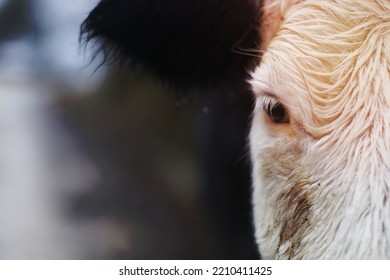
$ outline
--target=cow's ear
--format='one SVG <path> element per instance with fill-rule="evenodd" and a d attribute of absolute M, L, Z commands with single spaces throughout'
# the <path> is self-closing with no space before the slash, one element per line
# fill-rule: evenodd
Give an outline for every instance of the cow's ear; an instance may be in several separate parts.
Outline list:
<path fill-rule="evenodd" d="M 130 65 L 137 65 L 165 80 L 180 86 L 195 86 L 212 85 L 225 82 L 244 80 L 248 71 L 252 70 L 258 61 L 260 41 L 260 24 L 262 0 L 102 0 L 89 15 L 82 25 L 81 30 L 81 37 L 84 41 L 98 40 L 100 46 L 99 51 L 103 53 L 107 61 L 118 58 L 130 61 Z"/>
<path fill-rule="evenodd" d="M 265 52 L 269 44 L 276 34 L 280 28 L 282 21 L 282 13 L 292 1 L 288 2 L 283 2 L 283 3 L 279 0 L 264 0 L 262 10 L 263 10 L 262 15 L 262 19 L 260 31 L 260 35 L 262 40 L 260 47 L 261 53 Z"/>

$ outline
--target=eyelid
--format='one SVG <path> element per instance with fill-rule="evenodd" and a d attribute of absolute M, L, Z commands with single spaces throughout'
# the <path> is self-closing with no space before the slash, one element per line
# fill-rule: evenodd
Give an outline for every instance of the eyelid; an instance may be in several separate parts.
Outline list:
<path fill-rule="evenodd" d="M 288 111 L 285 107 L 274 95 L 270 94 L 263 94 L 261 97 L 257 98 L 256 103 L 256 111 L 260 110 L 265 113 L 274 124 L 277 125 L 290 123 L 290 119 Z"/>
<path fill-rule="evenodd" d="M 266 83 L 260 80 L 255 80 L 251 81 L 252 88 L 255 95 L 257 97 L 261 96 L 265 94 L 269 95 L 273 95 L 270 86 Z"/>
<path fill-rule="evenodd" d="M 267 108 L 267 106 L 275 107 L 278 103 L 280 103 L 279 101 L 273 94 L 269 93 L 263 93 L 257 97 L 256 104 L 256 109 L 262 109 Z"/>

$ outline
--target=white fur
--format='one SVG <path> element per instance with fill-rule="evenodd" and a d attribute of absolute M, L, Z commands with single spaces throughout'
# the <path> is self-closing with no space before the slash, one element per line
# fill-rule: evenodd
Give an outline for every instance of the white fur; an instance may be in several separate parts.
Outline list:
<path fill-rule="evenodd" d="M 256 236 L 262 256 L 266 258 L 331 259 L 390 259 L 390 4 L 389 0 L 279 0 L 272 3 L 279 6 L 282 20 L 279 30 L 267 46 L 260 66 L 253 74 L 252 84 L 258 105 L 262 103 L 266 95 L 272 94 L 289 112 L 290 124 L 273 124 L 261 106 L 256 106 L 250 138 L 253 167 L 253 198 Z M 301 226 L 296 228 L 295 218 Z M 290 197 L 297 192 L 297 197 Z"/>

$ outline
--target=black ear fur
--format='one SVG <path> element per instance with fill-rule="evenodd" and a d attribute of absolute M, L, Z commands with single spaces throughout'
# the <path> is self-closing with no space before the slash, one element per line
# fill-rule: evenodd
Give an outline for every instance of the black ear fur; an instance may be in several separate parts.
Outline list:
<path fill-rule="evenodd" d="M 258 55 L 255 51 L 260 44 L 259 27 L 262 0 L 102 0 L 90 14 L 81 26 L 81 38 L 87 42 L 97 38 L 100 45 L 98 51 L 104 54 L 105 62 L 119 58 L 130 59 L 132 65 L 140 65 L 164 80 L 168 81 L 180 86 L 195 86 L 214 85 L 225 82 L 244 81 L 248 71 L 252 69 L 258 61 Z"/>

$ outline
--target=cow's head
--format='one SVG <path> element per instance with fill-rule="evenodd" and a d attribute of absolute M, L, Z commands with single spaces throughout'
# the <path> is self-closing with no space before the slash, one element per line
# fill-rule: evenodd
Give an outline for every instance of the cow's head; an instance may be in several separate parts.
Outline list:
<path fill-rule="evenodd" d="M 379 1 L 318 0 L 292 1 L 275 1 L 266 8 L 280 25 L 269 43 L 265 42 L 265 51 L 260 65 L 253 74 L 251 81 L 256 100 L 251 136 L 251 151 L 253 166 L 254 193 L 253 198 L 257 240 L 264 257 L 276 258 L 390 258 L 390 150 L 390 4 L 389 0 Z"/>
<path fill-rule="evenodd" d="M 104 45 L 134 59 L 164 78 L 176 80 L 180 84 L 208 83 L 230 78 L 232 73 L 242 79 L 252 66 L 257 65 L 249 79 L 255 96 L 255 102 L 250 141 L 253 170 L 253 199 L 256 236 L 262 256 L 270 258 L 390 258 L 390 31 L 390 0 L 311 0 L 227 1 L 133 1 L 103 0 L 84 23 L 83 28 L 88 38 L 103 38 Z M 237 55 L 238 51 L 249 53 L 247 48 L 259 50 L 254 57 Z"/>

